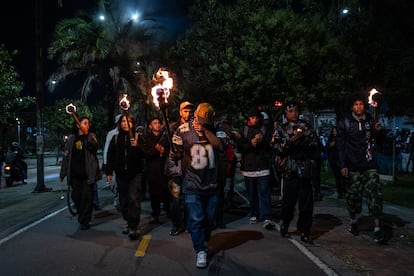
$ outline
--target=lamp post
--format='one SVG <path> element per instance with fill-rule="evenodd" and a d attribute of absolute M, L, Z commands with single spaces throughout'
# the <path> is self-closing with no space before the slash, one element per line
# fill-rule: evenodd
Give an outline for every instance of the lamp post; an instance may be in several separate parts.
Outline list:
<path fill-rule="evenodd" d="M 17 127 L 17 140 L 19 145 L 21 145 L 21 124 L 20 119 L 16 117 Z"/>
<path fill-rule="evenodd" d="M 44 158 L 43 147 L 44 149 L 43 132 L 42 112 L 43 102 L 43 30 L 43 14 L 42 10 L 43 6 L 43 0 L 36 0 L 36 7 L 35 11 L 36 21 L 36 84 L 36 116 L 37 134 L 36 138 L 37 160 L 37 184 L 33 192 L 44 192 L 51 191 L 51 188 L 46 188 L 44 181 Z"/>

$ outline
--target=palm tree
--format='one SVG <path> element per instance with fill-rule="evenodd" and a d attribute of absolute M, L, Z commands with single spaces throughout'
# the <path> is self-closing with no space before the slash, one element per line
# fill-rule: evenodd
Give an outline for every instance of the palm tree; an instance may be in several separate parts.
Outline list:
<path fill-rule="evenodd" d="M 47 82 L 48 86 L 51 91 L 56 87 L 56 82 L 62 82 L 70 76 L 80 76 L 83 81 L 83 85 L 75 97 L 86 103 L 89 96 L 95 87 L 100 87 L 101 97 L 108 103 L 108 115 L 113 115 L 118 109 L 118 103 L 123 94 L 128 94 L 132 103 L 131 113 L 145 114 L 145 105 L 151 102 L 148 94 L 151 76 L 148 71 L 155 70 L 157 60 L 149 59 L 161 44 L 165 37 L 162 29 L 153 18 L 148 18 L 144 21 L 136 22 L 130 19 L 123 21 L 121 14 L 116 6 L 111 6 L 105 1 L 101 1 L 100 8 L 106 19 L 102 21 L 94 21 L 88 16 L 81 12 L 75 17 L 59 21 L 55 29 L 53 41 L 48 49 L 49 59 L 56 60 L 59 66 L 57 71 L 50 76 Z M 108 123 L 112 121 L 112 116 L 108 116 Z M 145 120 L 145 116 L 138 120 Z"/>

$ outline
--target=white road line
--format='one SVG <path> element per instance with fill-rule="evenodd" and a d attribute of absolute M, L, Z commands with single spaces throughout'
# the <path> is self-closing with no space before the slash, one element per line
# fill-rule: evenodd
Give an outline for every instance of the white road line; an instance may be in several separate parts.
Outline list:
<path fill-rule="evenodd" d="M 67 209 L 67 207 L 65 207 L 63 208 L 58 210 L 28 225 L 20 229 L 6 237 L 0 240 L 0 245 L 1 245 L 11 239 L 26 231 L 31 228 L 44 221 Z"/>
<path fill-rule="evenodd" d="M 329 276 L 338 276 L 338 274 L 328 266 L 324 263 L 315 255 L 308 249 L 304 246 L 298 241 L 294 239 L 289 238 L 288 240 L 290 241 L 303 253 L 314 263 Z"/>

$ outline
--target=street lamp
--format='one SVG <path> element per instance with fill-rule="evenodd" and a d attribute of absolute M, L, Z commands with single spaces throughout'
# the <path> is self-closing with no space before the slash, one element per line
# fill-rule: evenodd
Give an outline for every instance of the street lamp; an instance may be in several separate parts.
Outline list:
<path fill-rule="evenodd" d="M 17 136 L 18 144 L 21 145 L 21 124 L 20 119 L 16 117 L 17 127 Z"/>

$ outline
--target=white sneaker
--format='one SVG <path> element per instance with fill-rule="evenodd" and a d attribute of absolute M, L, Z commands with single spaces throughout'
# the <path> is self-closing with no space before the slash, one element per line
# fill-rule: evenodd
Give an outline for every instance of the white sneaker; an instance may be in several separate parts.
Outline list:
<path fill-rule="evenodd" d="M 268 219 L 266 219 L 263 223 L 263 228 L 268 229 L 266 230 L 271 230 L 275 229 L 275 223 L 272 221 Z"/>
<path fill-rule="evenodd" d="M 257 218 L 253 216 L 254 217 L 250 217 L 249 222 L 251 224 L 256 224 L 257 222 Z"/>
<path fill-rule="evenodd" d="M 197 253 L 197 257 L 196 266 L 198 268 L 203 268 L 207 267 L 207 253 L 204 251 L 200 251 Z"/>

